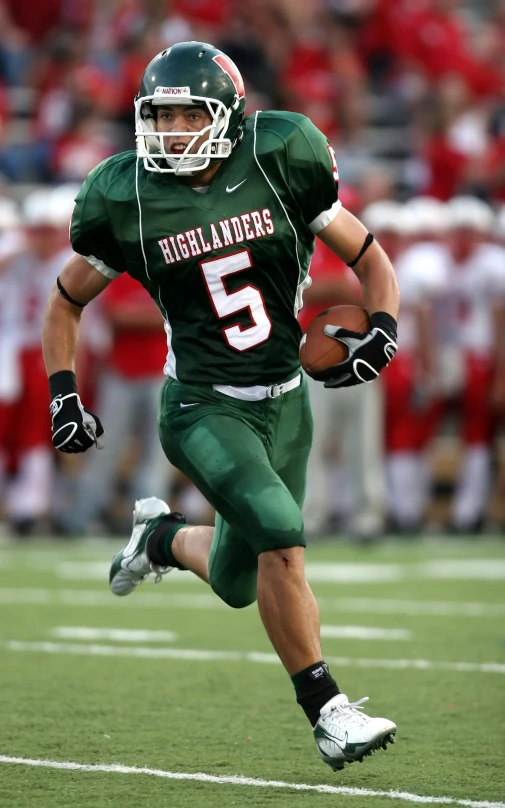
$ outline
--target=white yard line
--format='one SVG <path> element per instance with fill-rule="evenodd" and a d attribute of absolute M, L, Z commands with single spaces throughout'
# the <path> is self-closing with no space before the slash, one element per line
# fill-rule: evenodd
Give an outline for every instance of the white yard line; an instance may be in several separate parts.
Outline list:
<path fill-rule="evenodd" d="M 312 582 L 335 583 L 345 584 L 386 583 L 405 580 L 505 580 L 505 558 L 494 558 L 450 558 L 398 563 L 376 562 L 344 562 L 338 563 L 326 561 L 314 562 L 308 561 L 306 565 L 307 578 Z M 39 572 L 50 573 L 64 580 L 107 580 L 110 565 L 109 558 L 99 558 L 98 554 L 90 558 L 62 558 L 62 554 L 51 551 L 33 553 L 21 563 L 28 569 L 35 569 Z M 19 557 L 12 552 L 0 552 L 0 569 L 9 569 L 19 566 Z M 166 580 L 172 583 L 181 582 L 201 583 L 197 577 L 188 572 L 178 572 L 167 576 Z M 110 546 L 107 551 L 112 553 Z"/>
<path fill-rule="evenodd" d="M 220 785 L 230 785 L 318 792 L 344 796 L 375 797 L 382 797 L 409 802 L 427 804 L 460 805 L 469 808 L 505 808 L 505 803 L 501 802 L 480 801 L 447 797 L 436 797 L 419 795 L 408 792 L 375 790 L 326 785 L 317 785 L 251 778 L 239 776 L 212 775 L 204 773 L 174 772 L 144 767 L 136 767 L 117 764 L 85 764 L 68 761 L 58 761 L 13 757 L 0 755 L 0 763 L 62 770 L 122 774 L 146 775 L 173 780 L 202 782 Z"/>
<path fill-rule="evenodd" d="M 98 580 L 104 582 L 108 580 L 110 565 L 110 561 L 62 561 L 54 564 L 51 568 L 55 575 L 61 579 L 66 580 Z M 175 583 L 194 583 L 204 585 L 200 578 L 188 571 L 175 570 L 164 578 L 164 582 Z"/>
<path fill-rule="evenodd" d="M 173 642 L 177 640 L 178 636 L 175 632 L 164 630 L 127 629 L 109 628 L 105 627 L 99 628 L 79 626 L 60 626 L 52 629 L 51 634 L 58 639 L 99 640 L 106 640 L 122 642 Z"/>
<path fill-rule="evenodd" d="M 86 626 L 59 626 L 52 629 L 50 633 L 55 639 L 66 640 L 100 641 L 105 640 L 117 642 L 140 643 L 149 642 L 159 643 L 176 641 L 179 637 L 175 632 L 164 630 L 130 629 L 107 627 L 98 628 Z M 412 638 L 412 632 L 404 629 L 389 629 L 361 626 L 345 626 L 321 625 L 321 637 L 327 639 L 382 640 L 408 640 Z"/>
<path fill-rule="evenodd" d="M 316 599 L 320 609 L 329 611 L 344 612 L 399 614 L 411 616 L 444 616 L 490 618 L 505 618 L 505 604 L 497 603 L 445 601 L 404 600 L 396 599 L 368 598 L 331 598 L 323 597 Z"/>
<path fill-rule="evenodd" d="M 112 596 L 108 591 L 97 590 L 0 587 L 0 605 L 20 604 L 55 605 L 60 604 L 78 607 L 86 607 L 155 608 L 160 609 L 173 607 L 191 609 L 230 609 L 227 605 L 212 593 L 168 593 L 147 587 L 136 593 L 133 598 L 120 598 Z M 335 612 L 397 614 L 409 616 L 473 617 L 478 618 L 505 618 L 505 604 L 499 603 L 407 600 L 374 598 L 336 598 L 318 597 L 317 602 L 322 611 Z"/>
<path fill-rule="evenodd" d="M 86 641 L 97 640 L 109 640 L 115 642 L 142 643 L 160 643 L 173 642 L 178 639 L 178 635 L 173 631 L 106 627 L 74 626 L 57 626 L 50 631 L 51 635 L 57 639 L 68 640 L 82 640 Z M 321 625 L 321 637 L 328 639 L 380 640 L 408 640 L 412 638 L 412 632 L 404 629 L 393 629 L 352 625 L 348 626 Z"/>
<path fill-rule="evenodd" d="M 501 580 L 505 578 L 505 559 L 457 559 L 430 561 L 419 564 L 419 574 L 423 577 L 433 579 L 485 580 Z"/>
<path fill-rule="evenodd" d="M 135 598 L 127 599 L 114 596 L 107 590 L 98 590 L 21 588 L 7 587 L 0 589 L 0 604 L 27 604 L 50 605 L 62 604 L 70 606 L 83 607 L 120 607 L 124 609 L 129 607 L 152 608 L 175 607 L 195 609 L 225 609 L 230 610 L 228 606 L 208 589 L 208 593 L 163 593 L 147 588 L 135 594 Z"/>
<path fill-rule="evenodd" d="M 477 559 L 442 559 L 425 562 L 403 563 L 338 563 L 322 562 L 314 563 L 308 562 L 305 567 L 307 578 L 310 582 L 337 582 L 341 584 L 376 583 L 390 583 L 395 581 L 408 580 L 499 580 L 505 579 L 505 559 Z"/>
<path fill-rule="evenodd" d="M 4 648 L 8 651 L 96 656 L 205 661 L 241 661 L 268 664 L 279 664 L 277 654 L 264 652 L 223 651 L 195 649 L 156 648 L 141 646 L 112 646 L 92 644 L 62 643 L 39 641 L 32 642 L 12 640 L 0 644 L 0 648 Z M 492 662 L 488 663 L 432 661 L 420 659 L 403 659 L 357 658 L 325 656 L 327 662 L 342 667 L 409 669 L 428 671 L 443 670 L 458 672 L 505 674 L 505 664 Z"/>
<path fill-rule="evenodd" d="M 505 578 L 505 559 L 444 559 L 426 562 L 404 563 L 355 563 L 307 562 L 306 567 L 307 578 L 310 582 L 337 583 L 344 584 L 389 583 L 404 580 L 434 579 L 439 580 L 449 579 L 476 580 L 501 580 Z M 48 571 L 53 571 L 61 580 L 107 580 L 110 565 L 110 561 L 61 561 L 53 564 Z M 192 573 L 180 571 L 167 576 L 166 580 L 172 583 L 203 583 Z"/>
<path fill-rule="evenodd" d="M 406 629 L 373 627 L 353 625 L 326 625 L 322 624 L 320 630 L 322 639 L 341 639 L 392 641 L 412 639 L 412 632 Z"/>
<path fill-rule="evenodd" d="M 404 579 L 404 565 L 400 564 L 376 563 L 351 563 L 307 562 L 305 566 L 306 577 L 311 582 L 337 582 L 343 584 L 374 583 L 390 583 Z"/>

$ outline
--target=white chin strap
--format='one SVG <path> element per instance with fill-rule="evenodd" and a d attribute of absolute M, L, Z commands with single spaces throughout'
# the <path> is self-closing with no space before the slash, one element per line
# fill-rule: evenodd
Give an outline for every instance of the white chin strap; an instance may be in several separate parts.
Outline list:
<path fill-rule="evenodd" d="M 138 158 L 143 159 L 145 170 L 163 173 L 173 173 L 179 175 L 192 175 L 208 167 L 212 160 L 224 159 L 231 154 L 232 144 L 229 138 L 224 137 L 227 131 L 231 112 L 221 101 L 197 97 L 177 98 L 178 104 L 189 105 L 204 103 L 213 122 L 196 133 L 174 131 L 162 133 L 157 132 L 154 117 L 144 115 L 152 102 L 158 105 L 168 104 L 166 100 L 153 96 L 139 98 L 135 101 L 136 141 Z M 192 137 L 182 154 L 169 153 L 165 148 L 165 138 L 187 138 L 190 133 Z M 200 138 L 209 132 L 208 139 L 202 143 L 196 152 L 191 151 Z"/>

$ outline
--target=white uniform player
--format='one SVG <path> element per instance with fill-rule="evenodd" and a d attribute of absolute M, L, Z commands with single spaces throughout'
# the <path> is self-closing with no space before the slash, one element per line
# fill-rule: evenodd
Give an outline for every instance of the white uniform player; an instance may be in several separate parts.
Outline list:
<path fill-rule="evenodd" d="M 451 259 L 443 292 L 437 302 L 437 337 L 440 347 L 439 379 L 445 399 L 458 399 L 464 455 L 452 511 L 452 524 L 457 531 L 473 532 L 485 518 L 492 481 L 491 454 L 495 409 L 504 393 L 505 360 L 504 356 L 505 326 L 505 249 L 490 242 L 494 219 L 491 209 L 484 203 L 472 197 L 456 197 L 448 205 L 450 231 L 449 246 Z"/>
<path fill-rule="evenodd" d="M 448 249 L 439 240 L 445 228 L 445 213 L 443 204 L 435 200 L 419 199 L 406 205 L 404 213 L 413 243 L 400 256 L 395 265 L 401 296 L 401 303 L 398 324 L 398 351 L 393 362 L 383 374 L 386 394 L 386 435 L 388 496 L 389 512 L 392 524 L 400 532 L 415 532 L 420 529 L 429 498 L 430 476 L 426 450 L 433 433 L 436 411 L 436 340 L 434 332 L 434 302 L 444 287 L 449 261 Z"/>
<path fill-rule="evenodd" d="M 14 275 L 10 270 L 13 258 L 21 248 L 22 242 L 19 233 L 19 216 L 16 206 L 10 199 L 0 198 L 0 510 L 4 511 L 4 505 L 7 474 L 10 468 L 13 447 L 12 440 L 12 428 L 15 417 L 15 404 L 21 392 L 21 380 L 19 358 L 21 348 L 22 330 L 20 326 L 22 310 L 20 288 Z"/>
<path fill-rule="evenodd" d="M 8 271 L 14 288 L 12 295 L 19 303 L 17 328 L 21 335 L 16 368 L 19 389 L 14 409 L 16 440 L 15 473 L 6 493 L 5 504 L 5 515 L 14 528 L 20 533 L 29 531 L 38 519 L 49 514 L 53 479 L 52 451 L 45 404 L 49 403 L 45 370 L 40 345 L 45 303 L 55 279 L 72 254 L 68 238 L 68 229 L 73 203 L 74 189 L 69 193 L 60 188 L 53 190 L 36 190 L 25 199 L 22 209 L 22 221 L 24 228 L 24 250 L 11 259 Z"/>

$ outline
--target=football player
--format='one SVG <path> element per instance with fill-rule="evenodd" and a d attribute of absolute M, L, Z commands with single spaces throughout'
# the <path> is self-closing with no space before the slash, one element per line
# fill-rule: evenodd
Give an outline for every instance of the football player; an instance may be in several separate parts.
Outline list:
<path fill-rule="evenodd" d="M 12 255 L 7 273 L 11 278 L 14 288 L 6 302 L 11 309 L 9 319 L 15 318 L 9 328 L 11 341 L 17 331 L 20 336 L 15 365 L 11 370 L 17 378 L 18 394 L 11 402 L 10 413 L 4 424 L 16 470 L 10 482 L 5 500 L 5 514 L 16 535 L 27 535 L 36 530 L 38 522 L 50 514 L 54 473 L 49 427 L 44 402 L 49 400 L 40 340 L 45 304 L 50 290 L 58 274 L 72 255 L 68 235 L 68 222 L 76 190 L 68 197 L 64 185 L 51 190 L 36 190 L 26 196 L 21 211 L 23 229 L 20 233 L 22 249 Z M 8 372 L 10 362 L 2 363 L 3 371 Z"/>
<path fill-rule="evenodd" d="M 77 391 L 74 366 L 80 311 L 121 273 L 128 272 L 148 289 L 164 317 L 168 351 L 159 411 L 159 434 L 167 458 L 193 481 L 217 512 L 215 527 L 187 525 L 184 517 L 153 496 L 135 503 L 133 537 L 114 558 L 109 576 L 113 594 L 125 596 L 153 570 L 159 577 L 172 568 L 189 569 L 209 583 L 218 596 L 234 609 L 257 601 L 266 632 L 294 684 L 297 700 L 309 719 L 321 758 L 335 770 L 394 741 L 395 724 L 387 719 L 368 717 L 340 691 L 321 656 L 318 609 L 304 576 L 304 533 L 301 512 L 313 419 L 299 362 L 300 329 L 297 320 L 316 234 L 353 268 L 362 284 L 364 302 L 371 316 L 371 330 L 364 335 L 331 326 L 329 334 L 349 345 L 349 359 L 325 373 L 325 385 L 336 388 L 374 380 L 396 350 L 397 285 L 389 259 L 360 222 L 340 206 L 335 157 L 324 135 L 304 116 L 287 112 L 257 112 L 244 120 L 245 98 L 243 80 L 230 58 L 209 44 L 189 41 L 163 51 L 147 66 L 135 104 L 137 148 L 105 160 L 90 173 L 77 197 L 70 231 L 75 255 L 62 272 L 47 304 L 43 343 L 52 400 L 53 444 L 63 452 L 81 452 L 102 443 L 104 430 L 98 417 L 84 408 Z"/>
<path fill-rule="evenodd" d="M 443 401 L 440 416 L 446 404 L 457 402 L 460 415 L 460 431 L 463 445 L 456 488 L 451 510 L 451 527 L 455 532 L 472 535 L 481 530 L 485 523 L 493 484 L 492 452 L 496 429 L 496 419 L 505 402 L 505 253 L 502 247 L 492 243 L 491 235 L 494 224 L 493 210 L 481 200 L 467 196 L 457 196 L 447 203 L 448 225 L 448 266 L 445 282 L 436 299 L 437 342 L 441 347 L 439 358 L 439 376 L 445 380 L 445 387 L 440 386 Z"/>
<path fill-rule="evenodd" d="M 437 422 L 438 400 L 437 370 L 436 366 L 437 348 L 434 303 L 445 282 L 448 260 L 447 250 L 442 241 L 446 232 L 447 216 L 445 203 L 429 197 L 418 197 L 409 201 L 387 225 L 402 236 L 405 248 L 398 254 L 387 250 L 394 263 L 402 298 L 402 305 L 398 322 L 398 331 L 401 348 L 383 376 L 385 391 L 385 430 L 387 490 L 391 525 L 395 532 L 407 535 L 415 535 L 421 530 L 429 502 L 432 482 L 429 449 Z M 371 226 L 384 245 L 383 230 L 378 223 Z"/>

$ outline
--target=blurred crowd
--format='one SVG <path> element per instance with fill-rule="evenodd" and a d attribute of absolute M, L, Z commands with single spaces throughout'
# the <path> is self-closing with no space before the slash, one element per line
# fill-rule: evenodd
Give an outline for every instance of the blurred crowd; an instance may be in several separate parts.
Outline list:
<path fill-rule="evenodd" d="M 40 330 L 47 293 L 70 253 L 68 223 L 76 191 L 89 170 L 108 155 L 134 146 L 133 100 L 145 65 L 157 52 L 179 40 L 198 39 L 220 46 L 238 65 L 247 84 L 248 111 L 283 107 L 304 113 L 328 136 L 338 156 L 343 204 L 363 219 L 394 261 L 402 293 L 399 353 L 378 384 L 336 394 L 311 384 L 316 430 L 305 517 L 310 535 L 341 529 L 364 539 L 391 529 L 412 534 L 427 524 L 464 533 L 502 525 L 505 517 L 501 504 L 504 488 L 500 428 L 505 412 L 505 252 L 505 0 L 248 0 L 37 0 L 0 0 L 0 517 L 19 535 L 43 528 L 66 535 L 125 531 L 132 496 L 167 496 L 194 519 L 209 519 L 204 501 L 165 461 L 158 446 L 154 416 L 166 348 L 160 315 L 143 290 L 127 278 L 117 279 L 96 303 L 86 308 L 78 373 L 82 398 L 102 417 L 108 438 L 105 449 L 82 458 L 56 457 L 50 446 L 47 385 L 40 354 Z M 327 305 L 360 301 L 359 288 L 340 262 L 319 244 L 312 265 L 313 286 L 307 291 L 302 325 Z M 434 504 L 443 493 L 445 505 L 439 512 Z"/>
<path fill-rule="evenodd" d="M 457 193 L 473 193 L 485 199 L 505 199 L 505 0 L 360 0 L 220 0 L 36 0 L 0 0 L 0 173 L 11 182 L 78 182 L 105 156 L 133 145 L 133 102 L 145 64 L 159 51 L 177 41 L 192 39 L 209 41 L 223 49 L 238 64 L 246 81 L 249 110 L 283 107 L 307 114 L 326 133 L 339 155 L 347 183 L 361 193 L 363 205 L 384 192 L 382 182 L 390 180 L 404 194 L 428 194 L 445 200 Z"/>
<path fill-rule="evenodd" d="M 391 200 L 376 201 L 358 212 L 361 219 L 378 239 L 395 265 L 401 296 L 397 355 L 376 383 L 334 392 L 313 381 L 309 386 L 315 419 L 315 438 L 309 466 L 305 521 L 309 533 L 325 533 L 337 514 L 345 531 L 363 539 L 389 531 L 415 535 L 432 520 L 440 530 L 472 535 L 490 527 L 503 529 L 505 513 L 497 504 L 505 482 L 503 456 L 500 463 L 500 435 L 505 424 L 505 208 L 494 211 L 485 201 L 464 194 L 445 202 L 421 195 L 404 204 Z M 305 293 L 306 306 L 300 313 L 304 328 L 317 313 L 330 305 L 350 303 L 362 305 L 361 290 L 353 273 L 325 246 L 318 244 L 311 267 L 312 285 Z M 445 509 L 436 516 L 431 503 L 445 477 L 449 489 Z M 445 441 L 454 453 L 449 474 L 440 468 L 440 461 L 451 464 L 451 452 L 439 452 Z M 336 452 L 334 434 L 340 435 Z"/>

